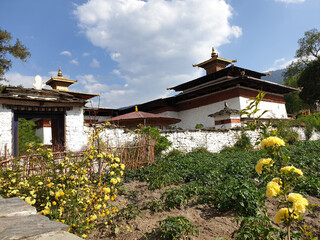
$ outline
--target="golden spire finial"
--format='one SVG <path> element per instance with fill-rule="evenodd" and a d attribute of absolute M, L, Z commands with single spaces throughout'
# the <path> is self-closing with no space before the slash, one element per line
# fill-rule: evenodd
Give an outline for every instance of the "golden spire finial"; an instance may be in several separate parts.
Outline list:
<path fill-rule="evenodd" d="M 218 55 L 215 51 L 213 47 L 212 46 L 212 50 L 211 57 L 213 58 L 218 57 Z"/>
<path fill-rule="evenodd" d="M 135 107 L 135 111 L 138 111 L 138 107 L 136 105 Z"/>
<path fill-rule="evenodd" d="M 59 66 L 58 77 L 62 77 L 63 75 L 61 71 L 61 67 L 60 68 Z"/>

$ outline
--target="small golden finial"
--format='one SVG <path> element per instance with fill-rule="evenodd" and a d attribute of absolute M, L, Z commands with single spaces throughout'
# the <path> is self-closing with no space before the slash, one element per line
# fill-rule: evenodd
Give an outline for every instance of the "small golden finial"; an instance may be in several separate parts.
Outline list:
<path fill-rule="evenodd" d="M 136 105 L 135 107 L 135 111 L 138 111 L 138 107 Z"/>
<path fill-rule="evenodd" d="M 211 56 L 212 58 L 217 57 L 218 57 L 218 55 L 215 51 L 213 47 L 212 46 L 212 51 Z"/>
<path fill-rule="evenodd" d="M 61 67 L 60 68 L 59 66 L 58 77 L 62 77 L 63 75 L 61 71 Z"/>

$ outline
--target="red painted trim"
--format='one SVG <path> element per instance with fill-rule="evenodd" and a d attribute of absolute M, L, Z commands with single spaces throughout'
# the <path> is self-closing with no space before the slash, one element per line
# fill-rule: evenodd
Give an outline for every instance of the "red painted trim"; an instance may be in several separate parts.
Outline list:
<path fill-rule="evenodd" d="M 232 123 L 241 123 L 240 119 L 224 119 L 226 120 L 221 120 L 215 121 L 215 125 L 218 125 Z"/>

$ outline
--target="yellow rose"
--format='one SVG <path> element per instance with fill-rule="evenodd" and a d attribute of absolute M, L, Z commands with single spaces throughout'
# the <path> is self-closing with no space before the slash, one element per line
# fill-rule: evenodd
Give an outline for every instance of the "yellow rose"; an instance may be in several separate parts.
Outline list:
<path fill-rule="evenodd" d="M 268 198 L 270 198 L 276 196 L 280 193 L 280 185 L 277 183 L 272 181 L 267 184 L 267 189 L 266 194 Z"/>
<path fill-rule="evenodd" d="M 285 220 L 289 218 L 289 209 L 287 208 L 281 208 L 277 213 L 274 218 L 274 222 L 278 224 L 283 220 Z"/>
<path fill-rule="evenodd" d="M 297 174 L 301 176 L 303 175 L 303 172 L 299 169 L 298 169 L 293 166 L 286 166 L 282 168 L 281 167 L 281 172 L 292 172 Z"/>
<path fill-rule="evenodd" d="M 281 139 L 277 137 L 269 137 L 265 139 L 261 142 L 261 147 L 262 149 L 267 148 L 271 148 L 285 146 L 285 142 Z"/>
<path fill-rule="evenodd" d="M 256 166 L 255 169 L 258 174 L 261 174 L 264 166 L 267 165 L 265 166 L 269 167 L 273 166 L 274 161 L 270 158 L 263 158 L 258 161 Z"/>

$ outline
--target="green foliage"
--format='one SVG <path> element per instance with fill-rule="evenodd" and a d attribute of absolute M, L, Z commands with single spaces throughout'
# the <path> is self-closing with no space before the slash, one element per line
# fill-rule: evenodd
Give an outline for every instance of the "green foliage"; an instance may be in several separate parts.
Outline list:
<path fill-rule="evenodd" d="M 183 152 L 177 149 L 172 149 L 171 151 L 167 153 L 166 157 L 171 158 L 179 157 L 180 156 L 184 154 Z"/>
<path fill-rule="evenodd" d="M 151 136 L 151 138 L 155 140 L 156 141 L 155 150 L 155 154 L 156 156 L 160 156 L 162 152 L 168 149 L 172 144 L 168 139 L 167 136 L 164 136 L 160 135 L 160 130 L 149 126 L 145 127 L 141 127 L 141 131 L 143 134 Z"/>
<path fill-rule="evenodd" d="M 164 208 L 169 209 L 178 208 L 188 203 L 191 198 L 197 196 L 201 193 L 202 193 L 202 187 L 198 184 L 195 182 L 183 186 L 180 188 L 172 188 L 168 189 L 162 194 L 161 199 L 164 203 Z"/>
<path fill-rule="evenodd" d="M 119 210 L 119 216 L 120 216 L 128 220 L 135 219 L 139 216 L 140 216 L 141 211 L 137 205 L 133 204 L 127 204 L 126 207 Z"/>
<path fill-rule="evenodd" d="M 202 129 L 204 127 L 203 124 L 196 124 L 195 129 Z"/>
<path fill-rule="evenodd" d="M 309 63 L 306 67 L 301 73 L 298 79 L 298 85 L 303 88 L 299 94 L 301 98 L 302 99 L 311 106 L 315 104 L 315 101 L 320 99 L 320 58 L 317 58 L 316 60 Z"/>
<path fill-rule="evenodd" d="M 26 153 L 27 148 L 27 144 L 32 142 L 37 143 L 41 143 L 42 141 L 42 139 L 35 134 L 36 132 L 35 126 L 36 126 L 35 122 L 31 121 L 29 121 L 23 118 L 19 118 L 18 122 L 18 126 L 19 136 L 18 135 L 19 148 L 18 146 L 19 155 L 22 155 Z"/>
<path fill-rule="evenodd" d="M 241 222 L 239 228 L 232 233 L 232 238 L 236 239 L 237 240 L 276 240 L 280 238 L 274 237 L 279 234 L 279 230 L 275 228 L 272 226 L 272 222 L 266 214 L 265 210 L 263 215 L 261 212 L 257 212 L 257 216 L 243 217 L 239 217 L 235 219 L 237 223 Z"/>
<path fill-rule="evenodd" d="M 217 153 L 199 152 L 192 152 L 185 154 L 172 155 L 161 158 L 151 165 L 135 171 L 127 171 L 124 176 L 128 177 L 127 173 L 130 173 L 130 179 L 134 179 L 142 181 L 148 181 L 150 189 L 161 188 L 172 185 L 183 185 L 179 187 L 177 186 L 168 189 L 164 192 L 160 200 L 148 203 L 146 207 L 154 211 L 161 211 L 166 209 L 179 208 L 189 203 L 200 204 L 204 203 L 209 205 L 222 212 L 229 211 L 233 211 L 238 213 L 243 216 L 256 216 L 258 206 L 263 206 L 265 189 L 257 187 L 267 185 L 262 181 L 264 177 L 256 175 L 254 168 L 257 159 L 265 157 L 265 152 L 261 151 L 239 151 Z M 282 153 L 290 157 L 290 162 L 304 171 L 305 175 L 295 186 L 296 190 L 302 193 L 306 193 L 312 196 L 320 197 L 320 172 L 319 157 L 320 141 L 307 141 L 297 143 L 292 146 L 285 147 Z"/>
<path fill-rule="evenodd" d="M 305 127 L 305 133 L 308 141 L 310 138 L 313 131 L 314 130 L 320 131 L 320 116 L 319 112 L 314 114 L 304 116 L 300 116 L 298 119 L 290 120 L 280 120 L 282 121 L 277 120 L 273 120 L 272 123 L 273 127 L 277 128 L 278 130 L 278 134 L 290 143 L 290 141 L 295 142 L 296 134 L 293 133 L 292 128 L 293 127 Z"/>
<path fill-rule="evenodd" d="M 260 118 L 268 111 L 266 110 L 263 111 L 258 114 L 258 112 L 261 110 L 258 108 L 260 103 L 263 99 L 266 94 L 262 92 L 258 92 L 260 93 L 254 98 L 250 99 L 248 106 L 240 111 L 240 116 L 241 116 L 245 115 L 248 119 L 252 119 L 252 122 L 247 122 L 245 123 L 249 130 L 255 130 L 259 127 L 263 127 L 264 123 L 260 122 Z"/>
<path fill-rule="evenodd" d="M 308 62 L 310 56 L 315 58 L 319 57 L 320 53 L 320 32 L 316 29 L 312 29 L 304 33 L 304 37 L 298 40 L 299 48 L 296 52 L 296 57 L 300 59 L 300 60 L 304 62 Z"/>
<path fill-rule="evenodd" d="M 164 205 L 161 200 L 152 200 L 148 202 L 144 208 L 145 209 L 149 209 L 154 212 L 162 212 L 164 209 Z"/>
<path fill-rule="evenodd" d="M 308 105 L 305 103 L 303 101 L 300 97 L 299 94 L 299 92 L 294 92 L 292 93 L 287 94 L 283 97 L 285 97 L 286 107 L 287 113 L 292 114 L 298 114 L 302 111 L 301 110 L 308 108 Z"/>
<path fill-rule="evenodd" d="M 297 84 L 301 75 L 311 62 L 315 58 L 319 58 L 320 54 L 320 32 L 316 29 L 312 29 L 305 32 L 304 37 L 298 40 L 299 47 L 296 52 L 295 56 L 297 60 L 289 65 L 284 75 L 284 84 L 288 86 L 297 88 L 302 86 L 301 84 Z M 297 114 L 301 110 L 306 107 L 306 103 L 309 104 L 314 104 L 314 99 L 310 98 L 309 100 L 305 101 L 309 97 L 307 96 L 308 92 L 312 93 L 314 94 L 318 89 L 311 89 L 309 90 L 302 90 L 304 93 L 300 97 L 298 93 L 292 93 L 286 96 L 286 104 L 288 113 L 292 113 Z M 305 83 L 308 84 L 313 84 L 311 80 L 311 83 Z"/>
<path fill-rule="evenodd" d="M 296 143 L 297 141 L 298 143 L 298 133 L 293 130 L 292 127 L 292 121 L 296 121 L 294 120 L 282 120 L 278 121 L 279 120 L 271 122 L 275 128 L 276 126 L 276 134 L 283 139 L 289 144 L 291 145 Z"/>
<path fill-rule="evenodd" d="M 234 146 L 234 148 L 243 150 L 247 151 L 252 149 L 253 147 L 251 143 L 250 139 L 244 131 L 242 131 L 240 135 L 239 137 L 238 135 L 238 139 Z"/>
<path fill-rule="evenodd" d="M 181 238 L 185 239 L 190 235 L 199 234 L 199 230 L 192 224 L 190 220 L 182 216 L 174 217 L 170 216 L 166 218 L 166 219 L 159 222 L 159 230 L 161 239 L 176 240 L 181 239 Z"/>
<path fill-rule="evenodd" d="M 65 223 L 70 226 L 69 231 L 81 235 L 81 237 L 86 238 L 88 233 L 97 226 L 97 218 L 103 218 L 104 222 L 108 222 L 119 211 L 109 203 L 116 200 L 117 188 L 120 181 L 122 166 L 117 160 L 113 155 L 104 153 L 99 153 L 91 147 L 89 152 L 82 157 L 68 156 L 58 162 L 53 159 L 53 155 L 50 149 L 36 148 L 34 144 L 29 144 L 30 148 L 26 151 L 30 154 L 28 161 L 24 163 L 23 159 L 18 159 L 13 162 L 12 168 L 4 169 L 0 167 L 0 195 L 4 197 L 19 197 L 35 207 L 39 214 L 45 215 L 51 219 Z M 93 180 L 96 178 L 89 173 L 93 173 L 93 165 L 97 163 L 97 159 L 102 159 L 104 163 L 105 173 L 114 177 L 110 182 L 103 183 L 101 179 Z M 133 208 L 125 213 L 129 216 L 135 213 Z M 30 166 L 32 166 L 33 175 L 28 175 Z"/>
<path fill-rule="evenodd" d="M 0 76 L 0 80 L 4 80 L 3 75 L 11 68 L 12 64 L 12 60 L 10 60 L 8 55 L 12 55 L 15 58 L 17 58 L 21 60 L 21 61 L 25 61 L 28 56 L 29 58 L 30 54 L 30 53 L 24 45 L 22 45 L 19 39 L 16 39 L 16 41 L 14 45 L 11 44 L 12 37 L 10 33 L 5 30 L 0 29 Z"/>

